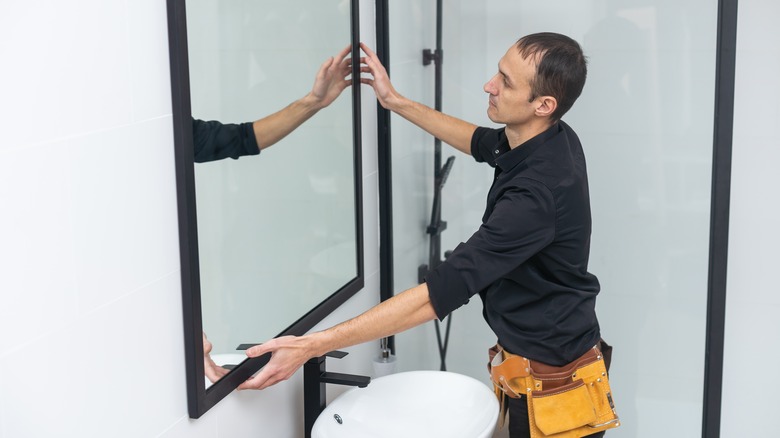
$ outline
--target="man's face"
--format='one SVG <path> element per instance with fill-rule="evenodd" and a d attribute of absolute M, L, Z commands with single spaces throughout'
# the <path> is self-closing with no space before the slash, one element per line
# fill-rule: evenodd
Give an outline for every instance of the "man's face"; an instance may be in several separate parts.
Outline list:
<path fill-rule="evenodd" d="M 498 72 L 482 87 L 489 95 L 488 117 L 494 122 L 507 125 L 520 127 L 533 117 L 537 102 L 529 102 L 531 95 L 531 83 L 536 73 L 536 64 L 533 56 L 523 59 L 516 47 L 512 45 L 498 63 Z"/>

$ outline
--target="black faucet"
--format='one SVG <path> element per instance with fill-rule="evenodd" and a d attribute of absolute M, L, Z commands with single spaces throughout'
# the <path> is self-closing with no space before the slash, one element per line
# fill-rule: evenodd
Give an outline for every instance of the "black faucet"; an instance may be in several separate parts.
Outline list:
<path fill-rule="evenodd" d="M 304 410 L 305 438 L 311 438 L 311 434 L 314 423 L 326 406 L 326 394 L 325 383 L 362 387 L 366 387 L 370 383 L 371 377 L 330 372 L 326 372 L 326 357 L 342 358 L 349 353 L 341 351 L 332 351 L 323 356 L 312 358 L 304 364 Z"/>

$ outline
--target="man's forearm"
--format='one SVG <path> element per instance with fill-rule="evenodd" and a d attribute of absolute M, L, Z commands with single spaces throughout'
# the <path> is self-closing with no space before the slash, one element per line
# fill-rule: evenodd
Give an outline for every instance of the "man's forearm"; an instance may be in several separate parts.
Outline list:
<path fill-rule="evenodd" d="M 444 114 L 420 103 L 404 98 L 400 98 L 396 103 L 395 101 L 390 109 L 442 141 L 454 147 L 464 153 L 471 155 L 471 140 L 477 126 L 466 121 Z"/>
<path fill-rule="evenodd" d="M 328 352 L 395 334 L 434 319 L 436 315 L 430 300 L 427 285 L 423 284 L 406 291 L 374 307 L 357 317 L 326 330 L 299 337 L 287 336 L 275 338 L 265 343 L 251 347 L 247 351 L 248 357 L 257 357 L 272 352 L 271 360 L 258 374 L 239 385 L 239 389 L 262 389 L 289 378 L 310 358 L 322 356 Z"/>
<path fill-rule="evenodd" d="M 435 319 L 436 315 L 430 301 L 427 284 L 423 283 L 391 298 L 370 309 L 359 316 L 321 332 L 317 332 L 306 336 L 311 347 L 312 357 L 320 356 L 328 352 L 393 335 Z"/>

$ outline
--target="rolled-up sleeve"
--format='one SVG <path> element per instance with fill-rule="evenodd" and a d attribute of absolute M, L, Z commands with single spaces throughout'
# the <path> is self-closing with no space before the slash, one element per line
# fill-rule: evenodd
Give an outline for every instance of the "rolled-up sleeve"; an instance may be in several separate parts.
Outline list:
<path fill-rule="evenodd" d="M 509 188 L 498 197 L 494 208 L 486 222 L 464 243 L 459 244 L 448 258 L 426 276 L 431 302 L 439 319 L 446 317 L 449 313 L 466 303 L 473 296 L 514 270 L 543 248 L 552 242 L 555 234 L 555 219 L 556 211 L 553 196 L 549 189 L 540 182 L 525 178 L 520 184 Z"/>
<path fill-rule="evenodd" d="M 199 163 L 220 160 L 226 158 L 237 159 L 242 156 L 259 154 L 260 152 L 251 122 L 236 124 L 226 124 L 216 121 L 205 121 L 193 119 L 194 161 Z"/>
<path fill-rule="evenodd" d="M 493 151 L 496 145 L 504 142 L 506 138 L 504 129 L 494 129 L 483 127 L 478 127 L 472 136 L 471 143 L 471 156 L 478 162 L 483 162 L 488 163 L 491 167 L 495 167 L 495 155 Z"/>

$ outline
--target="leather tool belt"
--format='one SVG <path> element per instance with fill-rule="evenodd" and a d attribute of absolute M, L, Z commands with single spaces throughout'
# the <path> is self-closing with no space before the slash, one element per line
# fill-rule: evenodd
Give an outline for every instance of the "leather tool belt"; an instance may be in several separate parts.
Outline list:
<path fill-rule="evenodd" d="M 507 408 L 506 397 L 515 398 L 525 397 L 527 401 L 531 438 L 578 438 L 620 426 L 619 418 L 616 413 L 604 358 L 598 345 L 594 347 L 574 361 L 561 367 L 552 366 L 510 353 L 497 345 L 489 349 L 490 361 L 488 366 L 495 391 L 501 406 L 501 427 L 503 424 Z"/>

